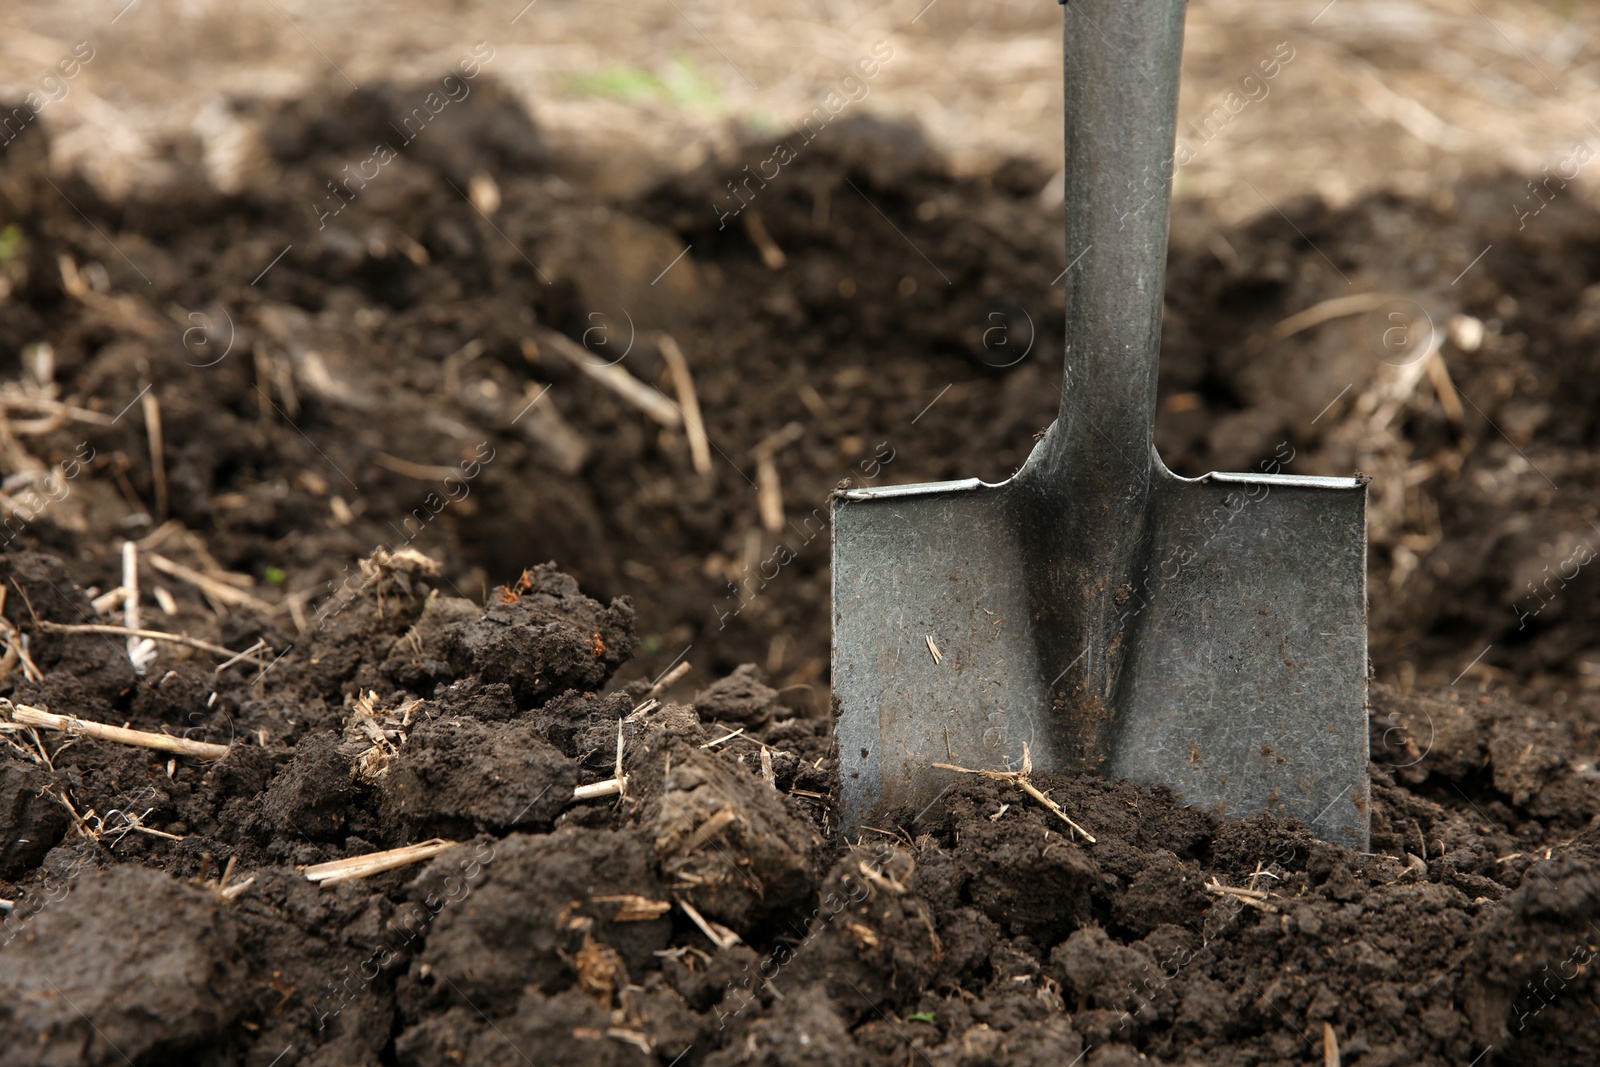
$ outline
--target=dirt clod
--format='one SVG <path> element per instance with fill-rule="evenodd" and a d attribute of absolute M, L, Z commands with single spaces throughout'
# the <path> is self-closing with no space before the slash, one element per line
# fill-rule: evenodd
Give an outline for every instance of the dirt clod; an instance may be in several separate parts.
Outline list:
<path fill-rule="evenodd" d="M 522 706 L 531 706 L 568 689 L 591 691 L 599 689 L 636 647 L 631 606 L 624 600 L 605 606 L 581 594 L 574 579 L 556 570 L 554 564 L 543 564 L 524 573 L 528 580 L 525 590 L 490 599 L 479 619 L 456 622 L 449 627 L 444 643 L 449 662 L 458 674 L 474 673 L 487 683 L 506 683 Z"/>

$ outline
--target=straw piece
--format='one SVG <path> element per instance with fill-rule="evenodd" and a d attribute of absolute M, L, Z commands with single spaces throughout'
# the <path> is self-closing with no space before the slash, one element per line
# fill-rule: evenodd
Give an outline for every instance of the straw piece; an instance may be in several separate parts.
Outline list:
<path fill-rule="evenodd" d="M 758 460 L 764 457 L 770 457 L 797 441 L 804 435 L 804 426 L 798 422 L 791 421 L 783 427 L 762 439 L 752 450 L 752 456 Z"/>
<path fill-rule="evenodd" d="M 1268 345 L 1276 343 L 1305 330 L 1340 317 L 1372 311 L 1398 298 L 1398 294 L 1386 292 L 1371 292 L 1324 300 L 1280 321 L 1265 335 L 1264 343 Z"/>
<path fill-rule="evenodd" d="M 1204 890 L 1214 895 L 1229 897 L 1267 912 L 1277 912 L 1279 908 L 1268 902 L 1269 893 L 1263 891 L 1245 888 L 1225 886 L 1214 879 L 1204 884 Z"/>
<path fill-rule="evenodd" d="M 784 527 L 784 512 L 781 488 L 777 466 L 770 455 L 763 455 L 757 461 L 756 474 L 758 511 L 763 528 L 769 533 L 780 533 Z"/>
<path fill-rule="evenodd" d="M 635 894 L 609 894 L 592 898 L 597 903 L 615 903 L 619 905 L 618 910 L 613 917 L 614 922 L 629 922 L 648 921 L 658 918 L 670 910 L 671 902 L 655 900 Z"/>
<path fill-rule="evenodd" d="M 234 585 L 190 568 L 153 552 L 148 552 L 145 558 L 154 569 L 195 586 L 211 597 L 229 605 L 249 608 L 263 614 L 274 612 L 274 606 Z"/>
<path fill-rule="evenodd" d="M 27 647 L 26 636 L 3 614 L 8 590 L 4 585 L 0 585 L 0 648 L 4 648 L 4 655 L 0 657 L 0 680 L 4 680 L 19 663 L 22 667 L 24 676 L 28 681 L 41 682 L 44 676 L 32 659 Z"/>
<path fill-rule="evenodd" d="M 658 336 L 658 347 L 671 375 L 680 406 L 695 471 L 703 477 L 709 475 L 712 469 L 708 440 L 697 395 L 686 357 L 675 340 L 664 332 Z"/>
<path fill-rule="evenodd" d="M 373 451 L 372 460 L 375 465 L 410 478 L 426 481 L 441 481 L 446 478 L 461 476 L 461 472 L 457 467 L 440 465 L 420 464 L 380 451 Z"/>
<path fill-rule="evenodd" d="M 164 734 L 129 729 L 53 713 L 27 705 L 18 704 L 13 706 L 11 714 L 13 721 L 24 725 L 49 728 L 102 740 L 207 759 L 220 759 L 228 754 L 230 746 L 195 741 Z"/>
<path fill-rule="evenodd" d="M 240 882 L 219 890 L 219 894 L 224 901 L 232 901 L 242 894 L 254 884 L 256 876 L 252 875 Z"/>
<path fill-rule="evenodd" d="M 148 389 L 141 395 L 142 407 L 147 433 L 152 466 L 152 474 L 155 496 L 157 519 L 164 522 L 168 512 L 168 488 L 164 456 L 163 431 L 159 402 L 153 389 Z"/>
<path fill-rule="evenodd" d="M 110 415 L 71 405 L 33 391 L 37 388 L 12 382 L 0 387 L 0 412 L 7 418 L 9 431 L 21 437 L 51 432 L 70 420 L 105 426 L 113 424 L 114 420 Z M 15 418 L 12 413 L 20 411 L 47 413 L 47 417 L 33 420 Z"/>
<path fill-rule="evenodd" d="M 38 620 L 35 624 L 41 632 L 79 634 L 101 634 L 147 638 L 156 641 L 164 641 L 179 644 L 220 655 L 226 658 L 237 655 L 234 650 L 185 635 L 144 629 L 133 630 L 126 627 L 106 624 L 64 624 L 51 622 L 47 620 Z M 252 657 L 251 662 L 262 664 L 261 660 Z"/>
<path fill-rule="evenodd" d="M 714 839 L 727 827 L 738 820 L 738 814 L 730 808 L 722 808 L 705 820 L 679 849 L 680 854 L 689 855 Z"/>
<path fill-rule="evenodd" d="M 619 364 L 598 364 L 587 350 L 563 335 L 547 329 L 539 329 L 537 341 L 541 347 L 547 346 L 591 379 L 607 388 L 664 426 L 675 429 L 681 425 L 683 420 L 677 406 L 658 391 L 637 379 Z"/>
<path fill-rule="evenodd" d="M 270 648 L 264 638 L 258 638 L 255 644 L 233 656 L 219 665 L 214 670 L 214 675 L 219 675 L 228 668 L 251 657 L 254 653 Z"/>
<path fill-rule="evenodd" d="M 456 842 L 436 838 L 425 842 L 305 867 L 304 873 L 308 880 L 324 885 L 333 885 L 345 881 L 363 878 L 399 868 L 415 862 L 431 858 L 455 846 Z"/>
<path fill-rule="evenodd" d="M 653 1054 L 654 1049 L 646 1034 L 641 1031 L 620 1027 L 608 1027 L 604 1032 L 604 1036 L 636 1048 L 647 1055 Z"/>
<path fill-rule="evenodd" d="M 623 783 L 619 777 L 585 786 L 579 786 L 574 789 L 574 800 L 588 800 L 622 793 Z"/>
<path fill-rule="evenodd" d="M 787 264 L 787 258 L 775 241 L 757 212 L 752 210 L 743 214 L 742 218 L 748 235 L 758 251 L 765 266 L 770 270 L 779 271 Z"/>
<path fill-rule="evenodd" d="M 128 593 L 126 586 L 120 585 L 115 588 L 99 595 L 90 601 L 96 615 L 109 613 L 112 609 L 124 603 Z"/>
<path fill-rule="evenodd" d="M 124 541 L 122 547 L 124 625 L 128 633 L 126 644 L 127 655 L 136 673 L 143 674 L 145 669 L 155 658 L 155 644 L 150 639 L 138 636 L 136 632 L 141 629 L 138 578 L 138 547 L 131 541 Z"/>
<path fill-rule="evenodd" d="M 780 533 L 784 526 L 783 502 L 778 472 L 774 459 L 778 452 L 800 439 L 805 430 L 799 422 L 790 422 L 780 429 L 766 436 L 753 448 L 751 454 L 756 463 L 756 478 L 758 498 L 758 510 L 763 527 L 770 533 Z"/>
<path fill-rule="evenodd" d="M 1096 843 L 1096 839 L 1086 830 L 1069 817 L 1059 805 L 1036 788 L 1028 778 L 1032 769 L 1031 758 L 1026 741 L 1023 745 L 1023 768 L 1019 771 L 999 771 L 971 769 L 948 763 L 932 762 L 931 767 L 962 773 L 978 775 L 993 780 L 1014 784 L 1059 817 L 1074 831 L 1079 834 L 1089 843 Z"/>
<path fill-rule="evenodd" d="M 623 765 L 625 742 L 624 729 L 624 719 L 618 718 L 617 745 L 614 770 L 614 775 L 618 785 L 618 795 L 624 799 L 628 798 L 626 792 L 628 779 L 624 772 Z"/>
<path fill-rule="evenodd" d="M 691 668 L 690 662 L 685 660 L 679 663 L 664 675 L 647 691 L 646 696 L 650 697 L 665 690 L 681 679 Z"/>
<path fill-rule="evenodd" d="M 487 350 L 487 346 L 481 338 L 474 338 L 457 350 L 444 358 L 442 365 L 445 390 L 448 395 L 456 397 L 461 393 L 461 371 L 466 365 L 479 357 Z"/>
<path fill-rule="evenodd" d="M 708 920 L 684 898 L 678 897 L 677 902 L 684 912 L 718 949 L 727 950 L 742 940 L 736 932 L 720 924 Z"/>
<path fill-rule="evenodd" d="M 1441 351 L 1435 348 L 1427 362 L 1427 373 L 1432 387 L 1448 420 L 1454 425 L 1458 426 L 1464 421 L 1464 410 Z"/>
<path fill-rule="evenodd" d="M 705 749 L 712 748 L 735 738 L 744 733 L 745 727 L 738 727 L 724 736 L 702 744 L 698 748 Z"/>

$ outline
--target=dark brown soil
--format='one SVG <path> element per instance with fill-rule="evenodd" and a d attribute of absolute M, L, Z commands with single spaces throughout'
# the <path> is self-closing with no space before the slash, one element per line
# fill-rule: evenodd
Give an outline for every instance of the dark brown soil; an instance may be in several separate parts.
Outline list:
<path fill-rule="evenodd" d="M 16 226 L 0 301 L 0 468 L 10 503 L 0 561 L 17 655 L 0 661 L 0 694 L 14 704 L 232 746 L 221 760 L 181 757 L 45 731 L 0 733 L 0 1045 L 5 1063 L 290 1064 L 1305 1064 L 1336 1042 L 1346 1066 L 1587 1063 L 1600 1045 L 1600 1013 L 1590 963 L 1600 942 L 1600 642 L 1587 562 L 1594 557 L 1600 219 L 1574 196 L 1519 232 L 1502 206 L 1517 177 L 1475 177 L 1423 204 L 1378 197 L 1337 210 L 1307 202 L 1226 233 L 1176 207 L 1158 438 L 1175 470 L 1250 469 L 1287 442 L 1292 473 L 1372 473 L 1373 853 L 1355 854 L 1269 816 L 1227 822 L 1126 782 L 1037 775 L 1093 844 L 1007 784 L 954 777 L 944 804 L 841 841 L 827 694 L 827 494 L 841 478 L 878 483 L 1010 473 L 1053 414 L 1059 385 L 1060 217 L 1038 202 L 1049 176 L 1012 163 L 981 179 L 955 179 L 910 131 L 856 121 L 817 138 L 725 228 L 726 180 L 766 145 L 626 202 L 598 203 L 567 183 L 525 116 L 486 92 L 462 106 L 449 143 L 400 155 L 322 230 L 310 210 L 345 163 L 365 157 L 396 91 L 310 101 L 266 120 L 274 179 L 227 198 L 195 183 L 131 203 L 104 203 L 85 182 L 45 175 L 36 127 L 0 158 L 0 227 Z M 655 331 L 670 330 L 688 355 L 716 454 L 711 478 L 695 473 L 688 446 L 536 342 L 541 327 L 560 331 L 669 391 Z M 1384 306 L 1270 341 L 1275 323 L 1350 290 L 1398 291 L 1452 335 L 1442 350 L 1455 390 L 1427 377 L 1399 392 Z M 115 623 L 92 600 L 120 584 L 122 540 L 140 542 L 144 625 L 259 654 L 255 663 L 166 643 L 140 675 L 119 635 L 57 633 L 46 624 Z M 425 863 L 330 887 L 298 868 L 435 837 L 460 843 Z M 800 428 L 775 457 L 788 520 L 779 536 L 761 528 L 752 450 L 793 421 Z M 486 173 L 502 198 L 491 223 L 458 192 Z M 745 222 L 757 212 L 786 264 L 767 268 Z M 620 761 L 627 793 L 575 801 L 573 789 L 614 778 Z M 248 597 L 201 590 L 154 556 L 203 573 Z M 651 680 L 687 657 L 689 678 L 648 700 Z M 1452 285 L 1460 264 L 1489 243 L 1495 251 Z M 159 407 L 162 465 L 150 461 L 154 410 Z M 52 413 L 55 398 L 104 417 Z"/>

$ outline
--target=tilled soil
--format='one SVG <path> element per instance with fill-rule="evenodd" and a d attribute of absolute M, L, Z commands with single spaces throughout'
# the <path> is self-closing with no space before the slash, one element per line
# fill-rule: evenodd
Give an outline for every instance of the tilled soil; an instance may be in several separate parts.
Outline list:
<path fill-rule="evenodd" d="M 1600 940 L 1595 601 L 1583 588 L 1593 551 L 1596 216 L 1574 196 L 1519 230 L 1500 202 L 1520 180 L 1487 175 L 1421 203 L 1300 204 L 1227 233 L 1178 212 L 1170 269 L 1159 446 L 1175 470 L 1248 469 L 1289 447 L 1288 472 L 1373 474 L 1373 854 L 1355 854 L 1269 816 L 1227 821 L 1123 782 L 1035 775 L 1093 843 L 1007 784 L 955 776 L 944 804 L 841 841 L 826 693 L 826 495 L 842 477 L 872 484 L 1010 472 L 1056 408 L 1063 257 L 1046 174 L 1008 163 L 983 180 L 954 180 L 909 130 L 856 121 L 829 130 L 738 204 L 725 184 L 774 152 L 766 144 L 625 203 L 591 201 L 561 178 L 526 117 L 485 90 L 390 163 L 319 229 L 314 207 L 418 87 L 395 87 L 262 115 L 269 175 L 233 197 L 194 184 L 148 202 L 104 203 L 86 183 L 44 173 L 37 129 L 11 143 L 0 166 L 3 302 L 6 644 L 0 691 L 13 704 L 231 746 L 222 759 L 179 756 L 43 730 L 0 733 L 0 896 L 11 902 L 0 950 L 0 1045 L 8 1063 L 1074 1063 L 1279 1063 L 1428 1064 L 1587 1062 L 1600 1042 L 1591 959 Z M 683 345 L 715 449 L 711 474 L 697 472 L 687 440 L 596 383 L 541 330 L 555 330 L 671 394 L 659 330 Z M 137 674 L 123 636 L 58 629 L 121 620 L 123 540 L 137 542 L 143 625 L 246 651 L 245 660 L 165 641 Z M 313 885 L 302 867 L 435 838 L 460 843 L 426 862 L 338 885 Z M 780 530 L 763 527 L 755 481 L 776 475 L 786 515 Z M 651 695 L 651 680 L 686 658 L 690 679 Z M 574 795 L 624 776 L 622 794 Z"/>

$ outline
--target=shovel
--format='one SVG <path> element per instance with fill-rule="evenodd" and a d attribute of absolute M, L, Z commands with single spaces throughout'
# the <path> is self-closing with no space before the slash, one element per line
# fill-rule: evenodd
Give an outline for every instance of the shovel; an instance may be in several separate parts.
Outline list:
<path fill-rule="evenodd" d="M 995 485 L 981 479 L 840 491 L 833 496 L 833 683 L 837 706 L 844 829 L 932 805 L 956 778 L 934 762 L 988 770 L 1019 770 L 1026 750 L 1037 770 L 1105 775 L 1170 787 L 1187 802 L 1230 818 L 1262 812 L 1301 819 L 1316 836 L 1361 850 L 1369 847 L 1368 785 L 1365 479 L 1278 474 L 1294 454 L 1285 444 L 1259 473 L 1180 477 L 1165 468 L 1152 443 L 1184 3 L 1180 0 L 1072 0 L 1065 10 L 1067 310 L 1065 376 L 1057 418 L 1016 475 Z"/>

